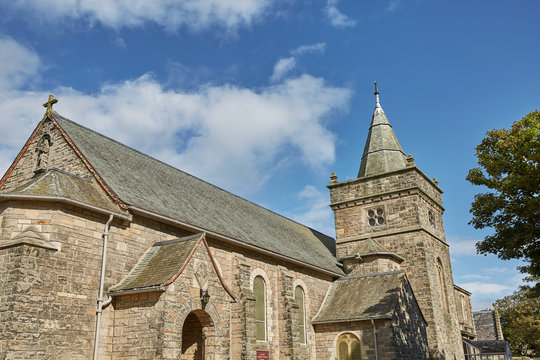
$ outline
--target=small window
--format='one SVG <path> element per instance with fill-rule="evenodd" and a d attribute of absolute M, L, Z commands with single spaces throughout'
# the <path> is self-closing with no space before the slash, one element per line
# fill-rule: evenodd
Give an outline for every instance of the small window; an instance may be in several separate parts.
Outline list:
<path fill-rule="evenodd" d="M 295 300 L 299 308 L 298 325 L 299 332 L 300 338 L 300 343 L 305 345 L 306 341 L 306 337 L 305 314 L 305 295 L 303 290 L 301 286 L 297 286 L 295 290 Z"/>
<path fill-rule="evenodd" d="M 361 351 L 360 342 L 358 338 L 354 335 L 350 333 L 346 333 L 339 336 L 336 346 L 337 360 L 361 360 Z"/>
<path fill-rule="evenodd" d="M 385 222 L 384 210 L 381 206 L 381 208 L 379 208 L 368 210 L 368 222 L 370 226 L 382 225 L 386 223 Z"/>
<path fill-rule="evenodd" d="M 257 276 L 254 280 L 253 285 L 253 291 L 255 298 L 255 309 L 256 331 L 256 341 L 266 341 L 266 295 L 265 282 L 261 276 Z"/>
<path fill-rule="evenodd" d="M 438 277 L 441 295 L 442 299 L 443 307 L 447 312 L 449 309 L 448 307 L 447 294 L 445 281 L 444 272 L 442 262 L 439 257 L 437 260 L 437 265 Z"/>

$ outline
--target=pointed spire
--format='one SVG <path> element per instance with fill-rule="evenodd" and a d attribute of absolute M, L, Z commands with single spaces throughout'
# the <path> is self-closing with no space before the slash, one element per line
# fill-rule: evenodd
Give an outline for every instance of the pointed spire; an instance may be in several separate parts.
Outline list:
<path fill-rule="evenodd" d="M 376 104 L 372 118 L 372 120 L 363 154 L 359 171 L 358 177 L 363 177 L 381 174 L 401 169 L 407 167 L 406 157 L 382 108 L 379 101 L 379 92 L 375 81 L 375 90 Z"/>

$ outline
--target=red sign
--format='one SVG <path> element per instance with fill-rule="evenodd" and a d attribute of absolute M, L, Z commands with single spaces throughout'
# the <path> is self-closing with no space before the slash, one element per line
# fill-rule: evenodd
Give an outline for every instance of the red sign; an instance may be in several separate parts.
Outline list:
<path fill-rule="evenodd" d="M 256 351 L 256 359 L 259 360 L 269 360 L 269 351 Z"/>

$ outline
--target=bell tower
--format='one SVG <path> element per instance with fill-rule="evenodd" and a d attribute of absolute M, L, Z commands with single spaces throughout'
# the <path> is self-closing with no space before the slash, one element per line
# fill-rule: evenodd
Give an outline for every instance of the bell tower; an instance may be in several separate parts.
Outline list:
<path fill-rule="evenodd" d="M 419 305 L 428 324 L 427 328 L 430 356 L 435 359 L 464 359 L 460 330 L 454 296 L 454 287 L 448 245 L 445 239 L 442 216 L 444 210 L 441 197 L 442 191 L 435 179 L 430 179 L 415 164 L 411 155 L 406 156 L 379 102 L 379 93 L 375 82 L 376 103 L 357 178 L 340 182 L 333 173 L 329 184 L 331 207 L 334 211 L 337 257 L 342 258 L 353 256 L 355 251 L 366 242 L 375 240 L 388 251 L 402 258 L 401 268 L 406 271 Z"/>

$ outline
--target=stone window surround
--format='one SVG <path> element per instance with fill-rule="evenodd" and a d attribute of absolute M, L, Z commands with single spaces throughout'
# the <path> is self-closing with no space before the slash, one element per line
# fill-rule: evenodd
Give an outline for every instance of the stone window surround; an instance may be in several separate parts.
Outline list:
<path fill-rule="evenodd" d="M 256 340 L 256 342 L 263 343 L 268 343 L 270 342 L 268 329 L 271 328 L 271 315 L 268 310 L 269 310 L 268 301 L 272 297 L 268 294 L 270 290 L 269 285 L 271 284 L 268 276 L 264 270 L 260 268 L 255 268 L 252 272 L 250 276 L 250 288 L 253 291 L 254 282 L 255 278 L 259 276 L 263 279 L 264 284 L 265 296 L 264 300 L 265 310 L 265 340 Z"/>
<path fill-rule="evenodd" d="M 337 346 L 338 340 L 342 334 L 351 334 L 355 336 L 358 340 L 361 346 L 362 342 L 362 338 L 359 332 L 357 331 L 345 330 L 347 331 L 342 331 L 337 333 L 335 336 L 333 343 L 332 351 L 332 355 L 331 359 L 338 359 Z"/>
<path fill-rule="evenodd" d="M 297 285 L 293 285 L 293 293 L 295 297 L 295 301 L 296 299 L 296 291 L 299 287 L 300 288 L 302 292 L 302 307 L 303 319 L 298 319 L 302 321 L 303 335 L 304 341 L 299 343 L 301 344 L 299 345 L 307 345 L 307 315 L 306 296 L 306 292 L 305 287 L 299 284 L 295 284 Z M 300 310 L 300 305 L 299 308 Z"/>
<path fill-rule="evenodd" d="M 447 292 L 446 287 L 446 280 L 444 274 L 444 267 L 442 261 L 440 257 L 437 257 L 436 262 L 437 271 L 438 277 L 438 281 L 440 289 L 443 308 L 447 313 L 449 311 L 448 300 Z"/>
<path fill-rule="evenodd" d="M 385 207 L 384 205 L 380 205 L 378 206 L 366 209 L 367 221 L 368 228 L 369 227 L 380 227 L 386 225 L 387 225 L 387 216 L 386 212 Z M 375 223 L 371 224 L 369 221 L 373 219 Z M 382 222 L 379 221 L 382 219 Z M 369 214 L 372 213 L 372 215 Z"/>

